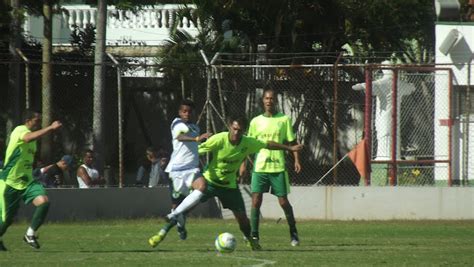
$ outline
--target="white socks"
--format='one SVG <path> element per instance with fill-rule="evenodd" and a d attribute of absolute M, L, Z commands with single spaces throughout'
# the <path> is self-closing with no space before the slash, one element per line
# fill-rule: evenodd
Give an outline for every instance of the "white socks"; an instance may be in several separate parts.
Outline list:
<path fill-rule="evenodd" d="M 174 211 L 171 212 L 168 216 L 168 218 L 175 217 L 175 218 L 179 215 L 181 214 L 198 204 L 203 195 L 202 191 L 196 190 L 195 190 L 185 198 L 181 204 L 176 207 Z"/>
<path fill-rule="evenodd" d="M 26 232 L 26 235 L 29 236 L 34 236 L 35 235 L 35 231 L 30 227 L 29 226 Z"/>

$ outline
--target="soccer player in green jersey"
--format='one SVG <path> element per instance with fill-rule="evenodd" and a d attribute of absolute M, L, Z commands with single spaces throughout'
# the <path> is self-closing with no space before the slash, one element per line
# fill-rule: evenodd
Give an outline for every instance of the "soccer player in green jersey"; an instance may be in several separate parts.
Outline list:
<path fill-rule="evenodd" d="M 244 118 L 231 118 L 228 123 L 229 131 L 220 133 L 210 137 L 207 141 L 199 145 L 199 154 L 209 153 L 208 152 L 212 154 L 212 159 L 204 172 L 204 177 L 207 184 L 206 188 L 201 199 L 201 203 L 212 197 L 218 197 L 221 202 L 223 207 L 232 210 L 241 230 L 253 249 L 259 249 L 250 237 L 251 230 L 250 223 L 245 211 L 245 207 L 243 199 L 237 184 L 237 173 L 242 162 L 249 154 L 253 154 L 264 148 L 269 149 L 275 149 L 293 151 L 298 151 L 302 149 L 301 145 L 288 146 L 271 141 L 265 142 L 249 137 L 243 135 L 246 129 L 247 123 Z M 170 228 L 176 224 L 176 220 L 171 220 L 157 235 L 153 236 L 149 239 L 149 244 L 153 247 L 157 246 L 165 237 Z"/>
<path fill-rule="evenodd" d="M 261 149 L 255 156 L 251 181 L 252 201 L 251 215 L 252 237 L 257 244 L 259 237 L 259 228 L 260 206 L 261 208 L 264 193 L 269 191 L 278 198 L 279 203 L 285 214 L 289 226 L 291 242 L 292 247 L 299 245 L 299 240 L 294 216 L 292 207 L 287 197 L 290 190 L 289 180 L 285 165 L 285 155 L 283 151 L 274 151 L 266 149 Z M 248 135 L 262 141 L 272 141 L 280 143 L 289 143 L 292 145 L 296 144 L 295 140 L 295 136 L 293 132 L 291 119 L 282 113 L 276 111 L 275 105 L 276 97 L 275 92 L 271 89 L 266 89 L 263 94 L 263 101 L 264 113 L 252 119 L 249 128 Z M 295 173 L 299 173 L 301 169 L 298 152 L 293 151 Z"/>
<path fill-rule="evenodd" d="M 41 114 L 30 110 L 26 110 L 23 115 L 24 119 L 24 125 L 18 126 L 12 131 L 6 152 L 4 169 L 0 173 L 0 213 L 1 217 L 0 224 L 0 251 L 7 251 L 3 243 L 2 237 L 12 222 L 18 210 L 21 198 L 25 204 L 33 203 L 36 208 L 34 212 L 31 224 L 27 230 L 23 240 L 32 247 L 38 249 L 40 248 L 37 238 L 36 232 L 43 223 L 49 208 L 49 201 L 44 188 L 39 182 L 33 179 L 32 172 L 33 161 L 36 150 L 36 140 L 49 133 L 60 128 L 62 125 L 60 121 L 55 121 L 50 125 L 44 128 L 40 129 L 41 121 Z"/>

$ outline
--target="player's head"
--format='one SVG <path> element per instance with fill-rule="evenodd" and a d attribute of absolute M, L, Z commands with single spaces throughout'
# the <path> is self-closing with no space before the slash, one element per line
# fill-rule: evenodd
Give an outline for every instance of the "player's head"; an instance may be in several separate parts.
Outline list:
<path fill-rule="evenodd" d="M 238 142 L 241 138 L 242 136 L 245 132 L 247 127 L 247 119 L 243 116 L 233 116 L 228 119 L 229 138 L 231 142 Z"/>
<path fill-rule="evenodd" d="M 33 110 L 27 109 L 23 112 L 23 121 L 26 126 L 29 130 L 35 130 L 40 128 L 41 124 L 41 113 L 38 112 Z"/>
<path fill-rule="evenodd" d="M 92 165 L 92 164 L 94 160 L 94 154 L 93 150 L 89 149 L 85 149 L 83 153 L 83 162 L 84 164 L 89 166 Z"/>
<path fill-rule="evenodd" d="M 268 88 L 264 90 L 262 97 L 263 107 L 265 112 L 273 113 L 275 110 L 276 95 L 274 90 L 270 88 Z"/>
<path fill-rule="evenodd" d="M 192 119 L 192 115 L 194 108 L 194 103 L 192 100 L 186 99 L 181 101 L 179 109 L 179 116 L 183 121 L 187 122 L 191 120 Z"/>

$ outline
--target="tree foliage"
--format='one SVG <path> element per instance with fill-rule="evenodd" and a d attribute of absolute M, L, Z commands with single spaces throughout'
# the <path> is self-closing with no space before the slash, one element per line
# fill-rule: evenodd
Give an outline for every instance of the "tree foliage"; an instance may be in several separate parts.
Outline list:
<path fill-rule="evenodd" d="M 412 45 L 411 40 L 416 40 L 421 48 L 431 50 L 434 42 L 434 26 L 435 18 L 432 0 L 402 0 L 398 1 L 380 0 L 370 0 L 366 1 L 354 0 L 327 0 L 323 1 L 309 0 L 274 0 L 269 4 L 263 1 L 241 0 L 195 0 L 190 1 L 197 6 L 196 16 L 206 25 L 211 26 L 218 35 L 224 35 L 225 27 L 230 27 L 234 35 L 244 41 L 248 52 L 256 51 L 256 46 L 261 43 L 267 44 L 269 52 L 309 52 L 313 51 L 328 52 L 342 51 L 346 43 L 357 51 L 372 54 L 376 52 L 384 52 L 403 51 Z"/>

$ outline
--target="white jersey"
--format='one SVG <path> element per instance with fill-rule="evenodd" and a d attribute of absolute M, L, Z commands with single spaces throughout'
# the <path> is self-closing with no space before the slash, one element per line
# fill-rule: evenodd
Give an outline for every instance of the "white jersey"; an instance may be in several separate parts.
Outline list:
<path fill-rule="evenodd" d="M 177 118 L 172 121 L 171 128 L 173 151 L 169 163 L 165 171 L 169 173 L 176 171 L 182 171 L 200 167 L 199 165 L 198 142 L 190 141 L 183 142 L 176 139 L 179 135 L 184 134 L 190 137 L 195 137 L 199 136 L 200 132 L 199 128 L 196 124 L 192 123 L 187 123 L 183 121 L 179 118 Z"/>
<path fill-rule="evenodd" d="M 91 179 L 92 180 L 98 180 L 100 176 L 98 170 L 91 168 L 84 164 L 82 164 L 81 167 L 83 167 L 86 171 Z M 84 182 L 81 177 L 77 176 L 77 180 L 78 182 L 79 188 L 90 188 Z"/>

